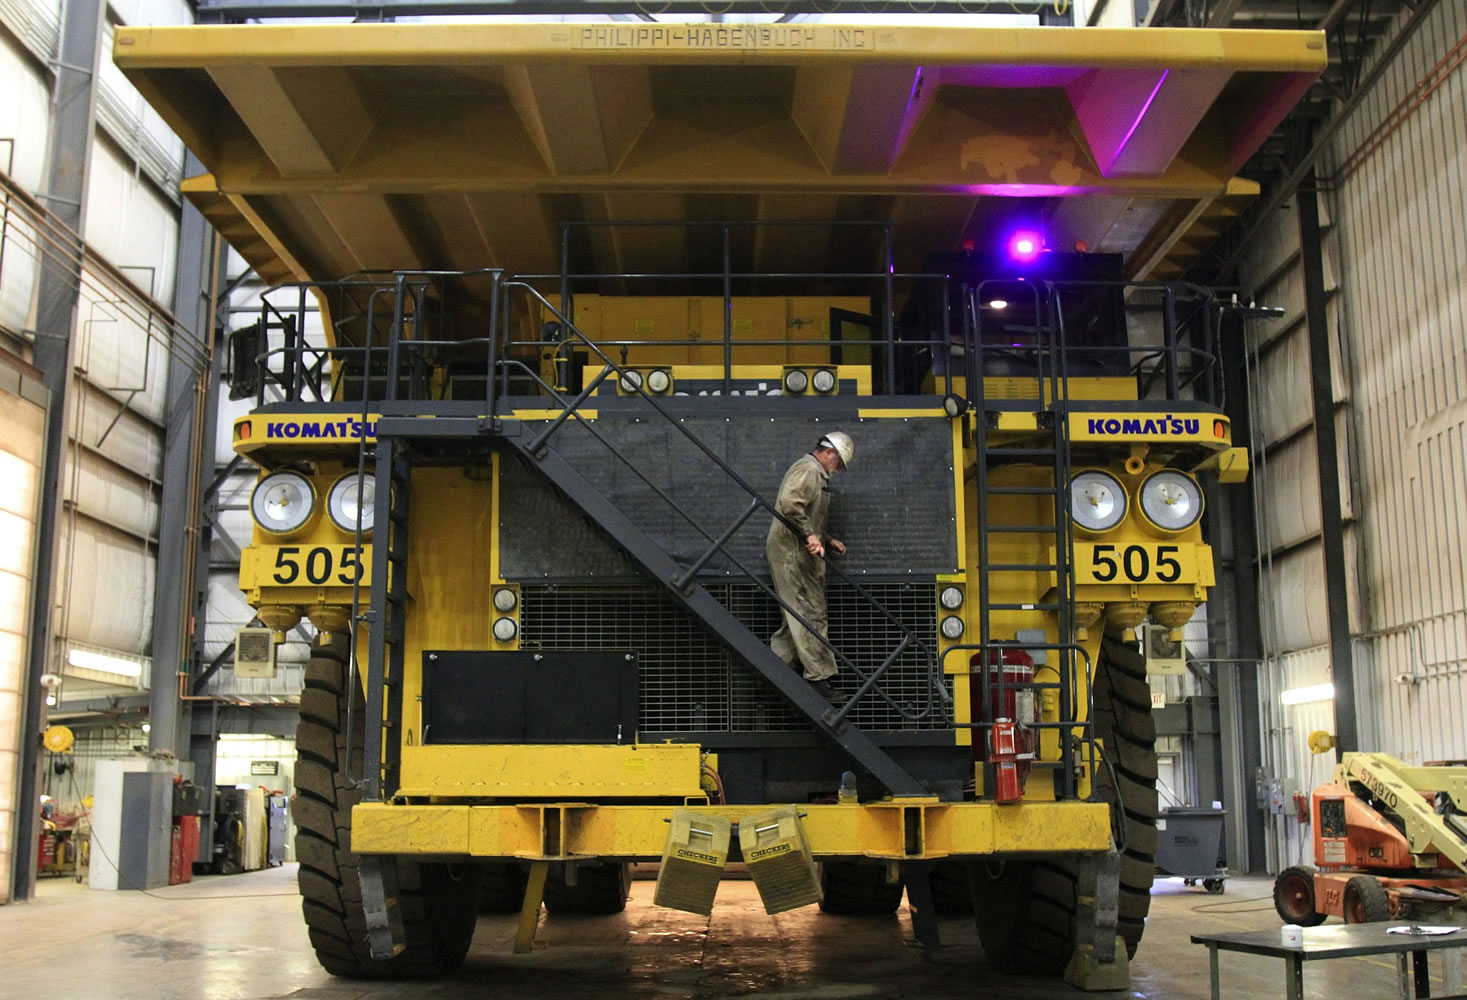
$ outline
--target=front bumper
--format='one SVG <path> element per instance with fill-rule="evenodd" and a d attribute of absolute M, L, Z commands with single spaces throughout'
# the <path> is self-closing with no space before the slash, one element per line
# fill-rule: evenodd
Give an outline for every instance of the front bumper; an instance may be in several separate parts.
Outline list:
<path fill-rule="evenodd" d="M 611 858 L 657 860 L 663 855 L 674 805 L 606 805 L 567 802 L 508 805 L 398 805 L 364 802 L 353 809 L 352 848 L 355 853 L 537 860 Z M 909 799 L 863 804 L 798 805 L 813 856 L 914 860 L 1004 854 L 1105 852 L 1111 845 L 1109 806 L 1104 803 L 1066 802 L 1025 802 L 1002 806 L 986 802 L 943 803 L 936 800 Z M 769 813 L 771 804 L 736 806 L 691 806 L 692 811 L 718 814 L 736 822 L 746 816 Z"/>

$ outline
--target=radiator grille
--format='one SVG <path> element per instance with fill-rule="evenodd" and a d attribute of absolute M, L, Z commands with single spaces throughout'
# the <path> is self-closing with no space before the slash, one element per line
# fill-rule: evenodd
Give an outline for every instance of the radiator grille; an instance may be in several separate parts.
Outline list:
<path fill-rule="evenodd" d="M 578 650 L 637 649 L 641 668 L 640 726 L 643 731 L 743 731 L 804 730 L 808 727 L 762 679 L 734 661 L 730 653 L 706 629 L 658 588 L 635 586 L 528 585 L 521 588 L 521 647 Z M 832 583 L 828 592 L 831 640 L 863 671 L 873 671 L 900 642 L 901 632 L 850 587 Z M 904 582 L 862 584 L 867 590 L 917 634 L 930 650 L 936 647 L 935 585 Z M 779 625 L 778 606 L 754 584 L 711 585 L 708 590 L 765 642 Z M 921 651 L 909 649 L 888 671 L 880 687 L 901 709 L 915 713 L 928 707 L 928 665 Z M 861 700 L 849 717 L 859 728 L 877 730 L 946 728 L 946 712 L 937 707 L 921 720 L 908 719 L 874 692 Z M 855 677 L 843 676 L 839 682 L 854 691 Z"/>

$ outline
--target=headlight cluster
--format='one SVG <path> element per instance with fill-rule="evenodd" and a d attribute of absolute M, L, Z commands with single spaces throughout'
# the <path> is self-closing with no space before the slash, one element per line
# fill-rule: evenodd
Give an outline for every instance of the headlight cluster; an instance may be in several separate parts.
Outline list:
<path fill-rule="evenodd" d="M 1142 514 L 1151 525 L 1165 532 L 1179 532 L 1198 522 L 1203 511 L 1203 500 L 1200 488 L 1192 477 L 1179 471 L 1163 470 L 1152 474 L 1143 481 L 1136 493 Z M 1118 526 L 1126 515 L 1129 501 L 1126 490 L 1115 476 L 1099 470 L 1087 470 L 1074 475 L 1070 485 L 1070 506 L 1072 519 L 1078 527 L 1090 532 L 1106 532 Z"/>
<path fill-rule="evenodd" d="M 511 587 L 499 587 L 494 593 L 492 598 L 493 606 L 500 615 L 492 624 L 492 632 L 495 639 L 503 644 L 513 641 L 518 633 L 518 623 L 511 615 L 516 609 L 518 602 L 518 593 Z"/>
<path fill-rule="evenodd" d="M 1154 474 L 1144 481 L 1140 487 L 1139 496 L 1142 512 L 1153 525 L 1165 531 L 1178 531 L 1189 527 L 1199 519 L 1203 510 L 1203 500 L 1199 486 L 1191 477 L 1176 471 L 1162 471 Z"/>
<path fill-rule="evenodd" d="M 673 386 L 671 372 L 665 368 L 654 368 L 644 370 L 628 369 L 619 377 L 618 386 L 622 394 L 635 395 L 640 388 L 650 395 L 669 395 Z"/>
<path fill-rule="evenodd" d="M 257 524 L 266 532 L 276 535 L 288 535 L 304 529 L 318 510 L 318 497 L 315 487 L 306 476 L 294 471 L 281 471 L 266 476 L 258 482 L 251 496 L 251 512 Z M 375 506 L 375 480 L 371 474 L 361 479 L 354 473 L 347 473 L 336 480 L 328 491 L 326 509 L 333 524 L 342 531 L 354 534 L 359 528 L 366 535 L 372 531 Z"/>
<path fill-rule="evenodd" d="M 783 381 L 784 392 L 792 394 L 802 394 L 810 390 L 820 394 L 830 394 L 836 390 L 838 383 L 837 372 L 832 368 L 823 367 L 810 370 L 796 368 L 786 369 Z"/>
<path fill-rule="evenodd" d="M 1070 505 L 1072 518 L 1079 527 L 1092 531 L 1107 531 L 1117 526 L 1125 516 L 1127 505 L 1127 496 L 1121 484 L 1115 477 L 1103 472 L 1091 470 L 1079 473 L 1072 479 L 1070 487 Z"/>
<path fill-rule="evenodd" d="M 375 476 L 368 476 L 361 480 L 354 474 L 348 474 L 337 480 L 328 493 L 328 513 L 336 527 L 346 532 L 355 533 L 359 523 L 363 534 L 372 532 L 375 509 Z"/>
<path fill-rule="evenodd" d="M 942 588 L 938 595 L 938 603 L 943 610 L 950 612 L 957 612 L 964 604 L 964 593 L 960 587 L 949 585 Z M 964 618 L 956 614 L 947 614 L 940 620 L 939 629 L 944 638 L 955 641 L 961 638 L 965 630 Z"/>

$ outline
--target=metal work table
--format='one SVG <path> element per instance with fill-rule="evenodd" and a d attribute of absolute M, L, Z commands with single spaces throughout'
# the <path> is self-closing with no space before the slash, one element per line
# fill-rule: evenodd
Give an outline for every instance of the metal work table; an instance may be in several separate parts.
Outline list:
<path fill-rule="evenodd" d="M 1427 951 L 1467 947 L 1467 927 L 1445 935 L 1407 935 L 1386 933 L 1389 927 L 1402 926 L 1404 922 L 1322 926 L 1304 929 L 1302 946 L 1283 945 L 1279 929 L 1250 932 L 1192 935 L 1191 942 L 1208 946 L 1212 999 L 1220 1000 L 1218 952 L 1224 950 L 1285 959 L 1286 997 L 1290 1000 L 1303 1000 L 1303 963 L 1310 961 L 1387 954 L 1397 954 L 1400 997 L 1404 999 L 1431 997 Z M 1449 958 L 1445 963 L 1447 996 L 1458 996 L 1461 989 L 1460 965 Z M 1413 975 L 1408 976 L 1408 953 Z"/>

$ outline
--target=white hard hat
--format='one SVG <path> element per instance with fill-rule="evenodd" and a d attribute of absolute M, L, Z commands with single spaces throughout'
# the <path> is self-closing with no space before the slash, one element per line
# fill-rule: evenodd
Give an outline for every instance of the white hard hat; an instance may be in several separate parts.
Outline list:
<path fill-rule="evenodd" d="M 838 454 L 843 467 L 848 467 L 853 459 L 854 453 L 854 443 L 851 437 L 843 432 L 833 431 L 822 437 L 818 443 L 817 447 L 831 448 Z"/>

